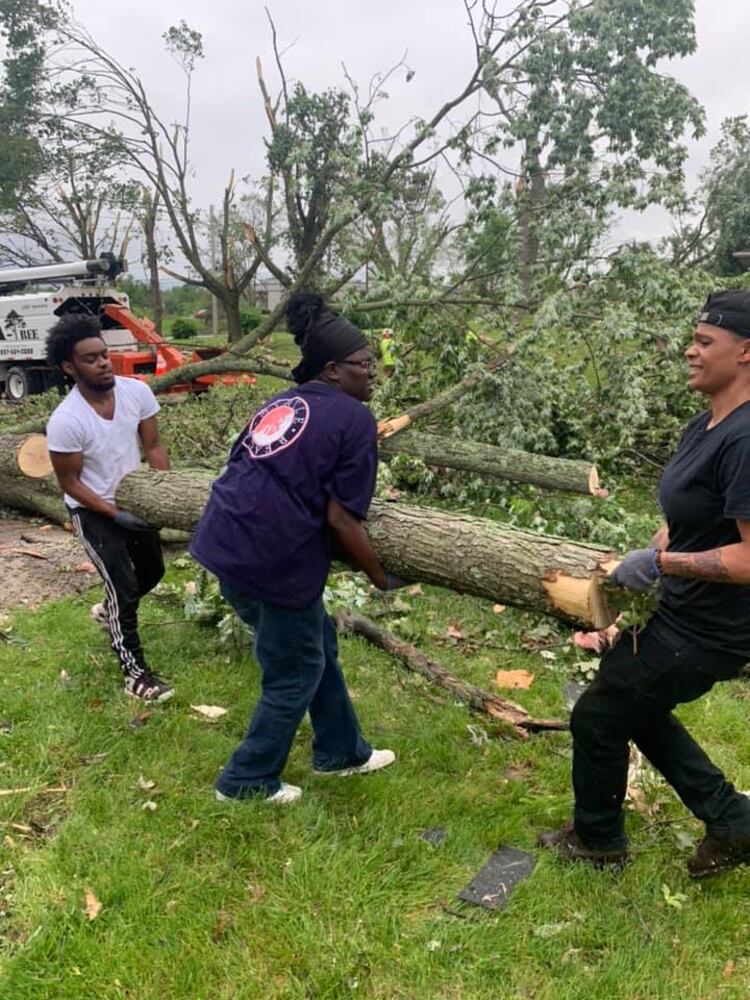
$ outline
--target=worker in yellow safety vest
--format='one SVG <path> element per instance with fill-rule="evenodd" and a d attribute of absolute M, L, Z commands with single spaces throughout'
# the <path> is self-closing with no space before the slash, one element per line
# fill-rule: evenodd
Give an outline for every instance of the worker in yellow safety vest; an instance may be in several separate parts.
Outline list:
<path fill-rule="evenodd" d="M 384 328 L 381 333 L 380 349 L 381 357 L 381 370 L 386 377 L 390 377 L 393 373 L 395 366 L 395 353 L 394 332 L 391 328 Z"/>

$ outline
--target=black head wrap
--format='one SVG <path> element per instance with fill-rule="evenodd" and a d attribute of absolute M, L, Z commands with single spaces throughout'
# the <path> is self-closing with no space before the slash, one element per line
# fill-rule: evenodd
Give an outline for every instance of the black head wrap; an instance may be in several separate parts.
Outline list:
<path fill-rule="evenodd" d="M 750 338 L 750 292 L 737 289 L 731 289 L 712 293 L 708 297 L 701 313 L 697 321 L 726 329 L 743 337 Z"/>
<path fill-rule="evenodd" d="M 366 337 L 359 328 L 326 306 L 319 294 L 297 293 L 291 296 L 286 308 L 287 324 L 302 352 L 301 362 L 292 370 L 293 379 L 299 384 L 310 380 L 320 373 L 328 362 L 343 360 L 359 349 L 369 346 Z"/>

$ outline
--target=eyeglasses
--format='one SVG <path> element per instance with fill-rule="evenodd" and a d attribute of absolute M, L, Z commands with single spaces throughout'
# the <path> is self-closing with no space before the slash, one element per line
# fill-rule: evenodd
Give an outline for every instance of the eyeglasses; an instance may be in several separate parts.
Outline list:
<path fill-rule="evenodd" d="M 372 358 L 359 360 L 343 360 L 336 363 L 341 364 L 346 364 L 359 367 L 371 373 L 376 372 L 376 361 Z"/>

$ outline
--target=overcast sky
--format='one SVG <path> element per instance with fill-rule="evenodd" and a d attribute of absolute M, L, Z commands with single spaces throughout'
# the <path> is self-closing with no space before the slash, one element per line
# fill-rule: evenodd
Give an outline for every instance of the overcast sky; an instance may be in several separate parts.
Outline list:
<path fill-rule="evenodd" d="M 180 117 L 182 94 L 181 71 L 164 51 L 161 35 L 167 27 L 182 18 L 204 35 L 205 58 L 195 72 L 192 134 L 196 201 L 203 206 L 219 200 L 230 166 L 239 174 L 259 175 L 263 169 L 265 120 L 255 75 L 255 57 L 260 55 L 273 91 L 277 85 L 269 27 L 261 0 L 129 0 L 122 4 L 103 3 L 99 0 L 73 0 L 76 16 L 107 50 L 140 73 L 159 109 L 169 121 Z M 388 85 L 390 100 L 380 108 L 384 123 L 393 127 L 414 115 L 428 117 L 443 101 L 457 93 L 472 69 L 473 46 L 460 0 L 268 0 L 283 46 L 292 45 L 285 57 L 286 70 L 313 90 L 343 84 L 341 61 L 363 86 L 374 73 L 395 64 L 407 50 L 407 62 L 416 75 L 408 84 L 402 71 Z M 686 84 L 707 110 L 708 135 L 698 143 L 692 143 L 689 171 L 692 180 L 707 159 L 724 117 L 749 111 L 750 71 L 746 66 L 750 31 L 750 0 L 696 0 L 698 49 L 692 57 L 670 64 L 671 73 Z M 665 229 L 665 217 L 655 214 L 649 218 L 629 216 L 622 222 L 628 237 L 654 236 Z"/>

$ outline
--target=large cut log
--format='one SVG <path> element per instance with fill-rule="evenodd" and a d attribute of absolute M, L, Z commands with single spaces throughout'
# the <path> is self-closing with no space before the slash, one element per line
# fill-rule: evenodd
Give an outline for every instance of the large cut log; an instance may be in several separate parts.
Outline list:
<path fill-rule="evenodd" d="M 599 579 L 615 565 L 613 553 L 565 539 L 519 531 L 496 522 L 430 508 L 374 501 L 365 527 L 385 568 L 405 578 L 439 585 L 452 590 L 551 615 L 574 623 L 601 628 L 611 623 L 612 616 L 599 586 Z M 213 478 L 208 474 L 191 471 L 160 472 L 143 470 L 126 476 L 117 490 L 116 502 L 160 527 L 192 532 L 205 505 Z M 62 521 L 65 517 L 54 478 L 29 479 L 16 475 L 0 476 L 0 503 Z"/>
<path fill-rule="evenodd" d="M 532 718 L 527 711 L 517 704 L 460 679 L 449 673 L 446 668 L 394 634 L 378 627 L 370 618 L 356 614 L 344 612 L 337 615 L 337 624 L 340 631 L 359 635 L 391 655 L 409 670 L 416 672 L 447 691 L 474 711 L 483 713 L 508 726 L 511 733 L 524 739 L 530 732 L 568 729 L 567 724 L 558 720 L 543 720 Z"/>
<path fill-rule="evenodd" d="M 472 441 L 452 439 L 410 430 L 380 440 L 380 453 L 388 457 L 403 454 L 419 458 L 427 465 L 463 470 L 481 475 L 528 483 L 547 488 L 598 496 L 602 496 L 596 467 L 587 462 L 534 454 L 519 450 L 503 448 Z"/>
<path fill-rule="evenodd" d="M 53 471 L 46 444 L 46 438 L 43 434 L 35 433 L 25 435 L 7 434 L 0 435 L 0 477 L 13 476 L 22 476 L 36 479 L 46 477 Z"/>
<path fill-rule="evenodd" d="M 425 582 L 598 628 L 611 624 L 612 617 L 597 581 L 614 566 L 614 553 L 565 539 L 519 531 L 496 522 L 430 508 L 374 501 L 365 527 L 386 569 L 405 578 Z M 117 504 L 160 526 L 192 531 L 206 503 L 212 477 L 185 471 L 164 472 L 144 471 L 128 474 L 117 489 Z"/>

